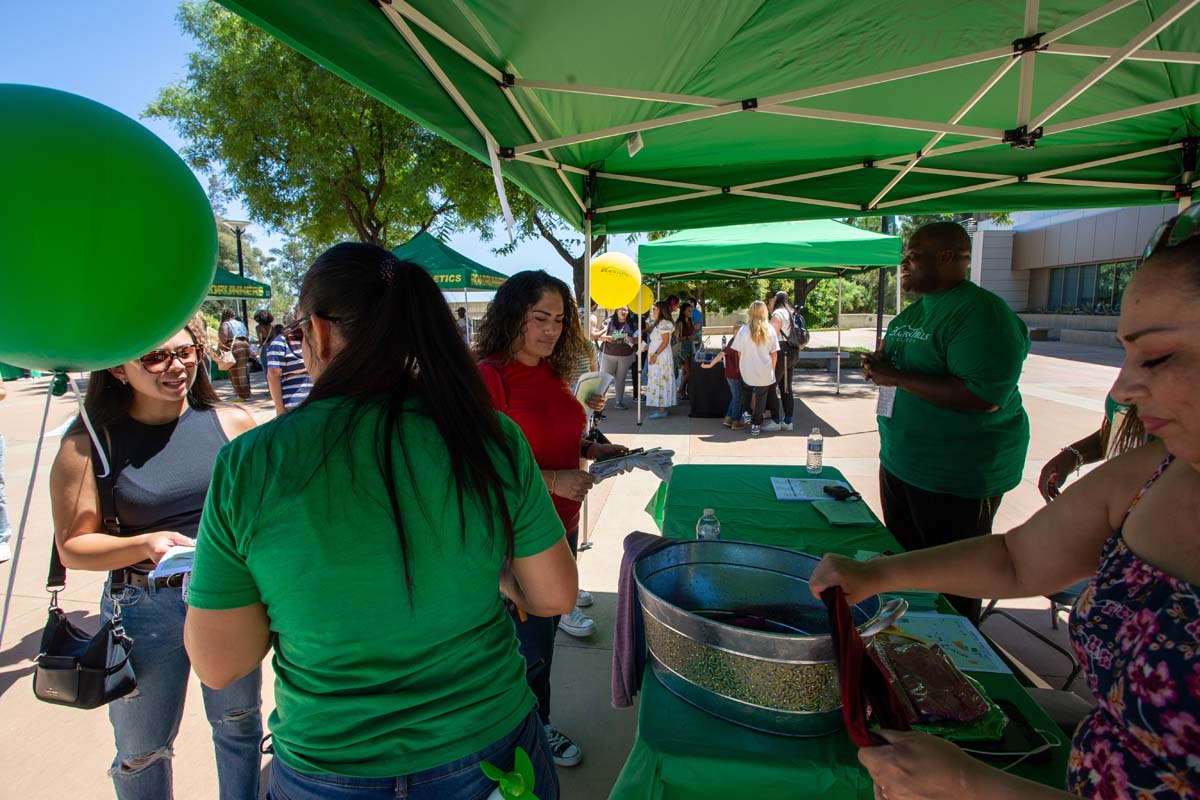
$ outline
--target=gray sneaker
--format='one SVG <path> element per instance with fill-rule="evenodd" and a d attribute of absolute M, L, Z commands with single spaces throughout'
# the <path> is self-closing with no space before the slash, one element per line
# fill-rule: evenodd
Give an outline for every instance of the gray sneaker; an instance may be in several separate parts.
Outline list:
<path fill-rule="evenodd" d="M 776 432 L 781 430 L 781 425 L 777 422 L 773 420 L 770 420 L 763 423 L 760 429 L 764 432 Z"/>
<path fill-rule="evenodd" d="M 750 427 L 750 436 L 755 437 L 760 436 L 761 426 L 752 424 Z"/>
<path fill-rule="evenodd" d="M 781 423 L 781 429 L 785 431 L 792 431 L 794 427 L 794 423 L 785 421 Z"/>
<path fill-rule="evenodd" d="M 558 627 L 564 632 L 576 638 L 587 638 L 594 634 L 595 622 L 577 607 L 567 614 L 561 616 Z"/>

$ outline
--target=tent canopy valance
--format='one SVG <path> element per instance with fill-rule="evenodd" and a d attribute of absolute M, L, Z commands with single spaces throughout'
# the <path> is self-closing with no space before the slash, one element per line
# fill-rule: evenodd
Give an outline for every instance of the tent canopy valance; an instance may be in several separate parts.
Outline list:
<path fill-rule="evenodd" d="M 272 298 L 270 285 L 240 276 L 222 268 L 218 268 L 215 273 L 208 297 L 213 298 L 244 300 L 267 300 Z"/>
<path fill-rule="evenodd" d="M 814 220 L 732 226 L 684 231 L 638 246 L 639 265 L 643 275 L 681 279 L 723 279 L 768 278 L 799 279 L 828 277 L 899 264 L 901 252 L 900 237 L 876 233 L 832 220 Z"/>
<path fill-rule="evenodd" d="M 608 233 L 688 228 L 841 215 L 1065 208 L 1161 204 L 1191 193 L 1200 125 L 1200 0 L 985 0 L 948 6 L 935 1 L 727 0 L 698 7 L 682 0 L 613 0 L 601 9 L 582 1 L 548 5 L 536 0 L 400 0 L 342 3 L 319 0 L 221 0 L 231 8 L 365 90 L 497 168 L 575 226 Z"/>
<path fill-rule="evenodd" d="M 423 231 L 408 242 L 393 249 L 393 253 L 397 258 L 414 262 L 430 272 L 439 288 L 445 291 L 456 290 L 495 290 L 507 280 L 508 276 L 478 263 L 447 246 L 436 237 Z"/>

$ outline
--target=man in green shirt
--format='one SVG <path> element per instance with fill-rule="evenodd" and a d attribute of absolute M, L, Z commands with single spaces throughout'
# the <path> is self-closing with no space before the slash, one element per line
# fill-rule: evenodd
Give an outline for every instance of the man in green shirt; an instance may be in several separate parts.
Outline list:
<path fill-rule="evenodd" d="M 882 350 L 864 359 L 864 376 L 881 388 L 878 415 L 881 444 L 880 490 L 886 526 L 906 550 L 920 549 L 990 532 L 1002 495 L 1021 481 L 1030 428 L 1016 384 L 1030 346 L 1026 327 L 1001 298 L 969 281 L 971 242 L 965 230 L 954 222 L 938 222 L 920 228 L 908 241 L 900 267 L 902 288 L 920 297 L 890 323 Z M 978 622 L 981 601 L 951 596 L 951 604 L 974 622 Z"/>

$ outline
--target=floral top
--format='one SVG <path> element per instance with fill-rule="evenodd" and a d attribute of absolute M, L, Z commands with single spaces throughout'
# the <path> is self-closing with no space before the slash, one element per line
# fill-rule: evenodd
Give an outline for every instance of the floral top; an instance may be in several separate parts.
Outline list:
<path fill-rule="evenodd" d="M 1140 559 L 1124 542 L 1123 524 L 1106 543 L 1099 568 L 1075 607 L 1070 624 L 1071 639 L 1098 705 L 1075 731 L 1066 784 L 1071 793 L 1090 798 L 1200 798 L 1200 587 L 1173 577 Z M 1174 458 L 1168 455 L 1131 504 L 1131 511 Z"/>

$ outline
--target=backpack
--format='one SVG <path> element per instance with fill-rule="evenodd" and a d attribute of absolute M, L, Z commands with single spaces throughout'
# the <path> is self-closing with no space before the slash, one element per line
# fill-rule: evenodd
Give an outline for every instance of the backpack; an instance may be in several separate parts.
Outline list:
<path fill-rule="evenodd" d="M 803 349 L 808 343 L 811 337 L 803 317 L 799 312 L 793 310 L 790 314 L 789 330 L 785 340 L 790 348 L 797 350 Z"/>

